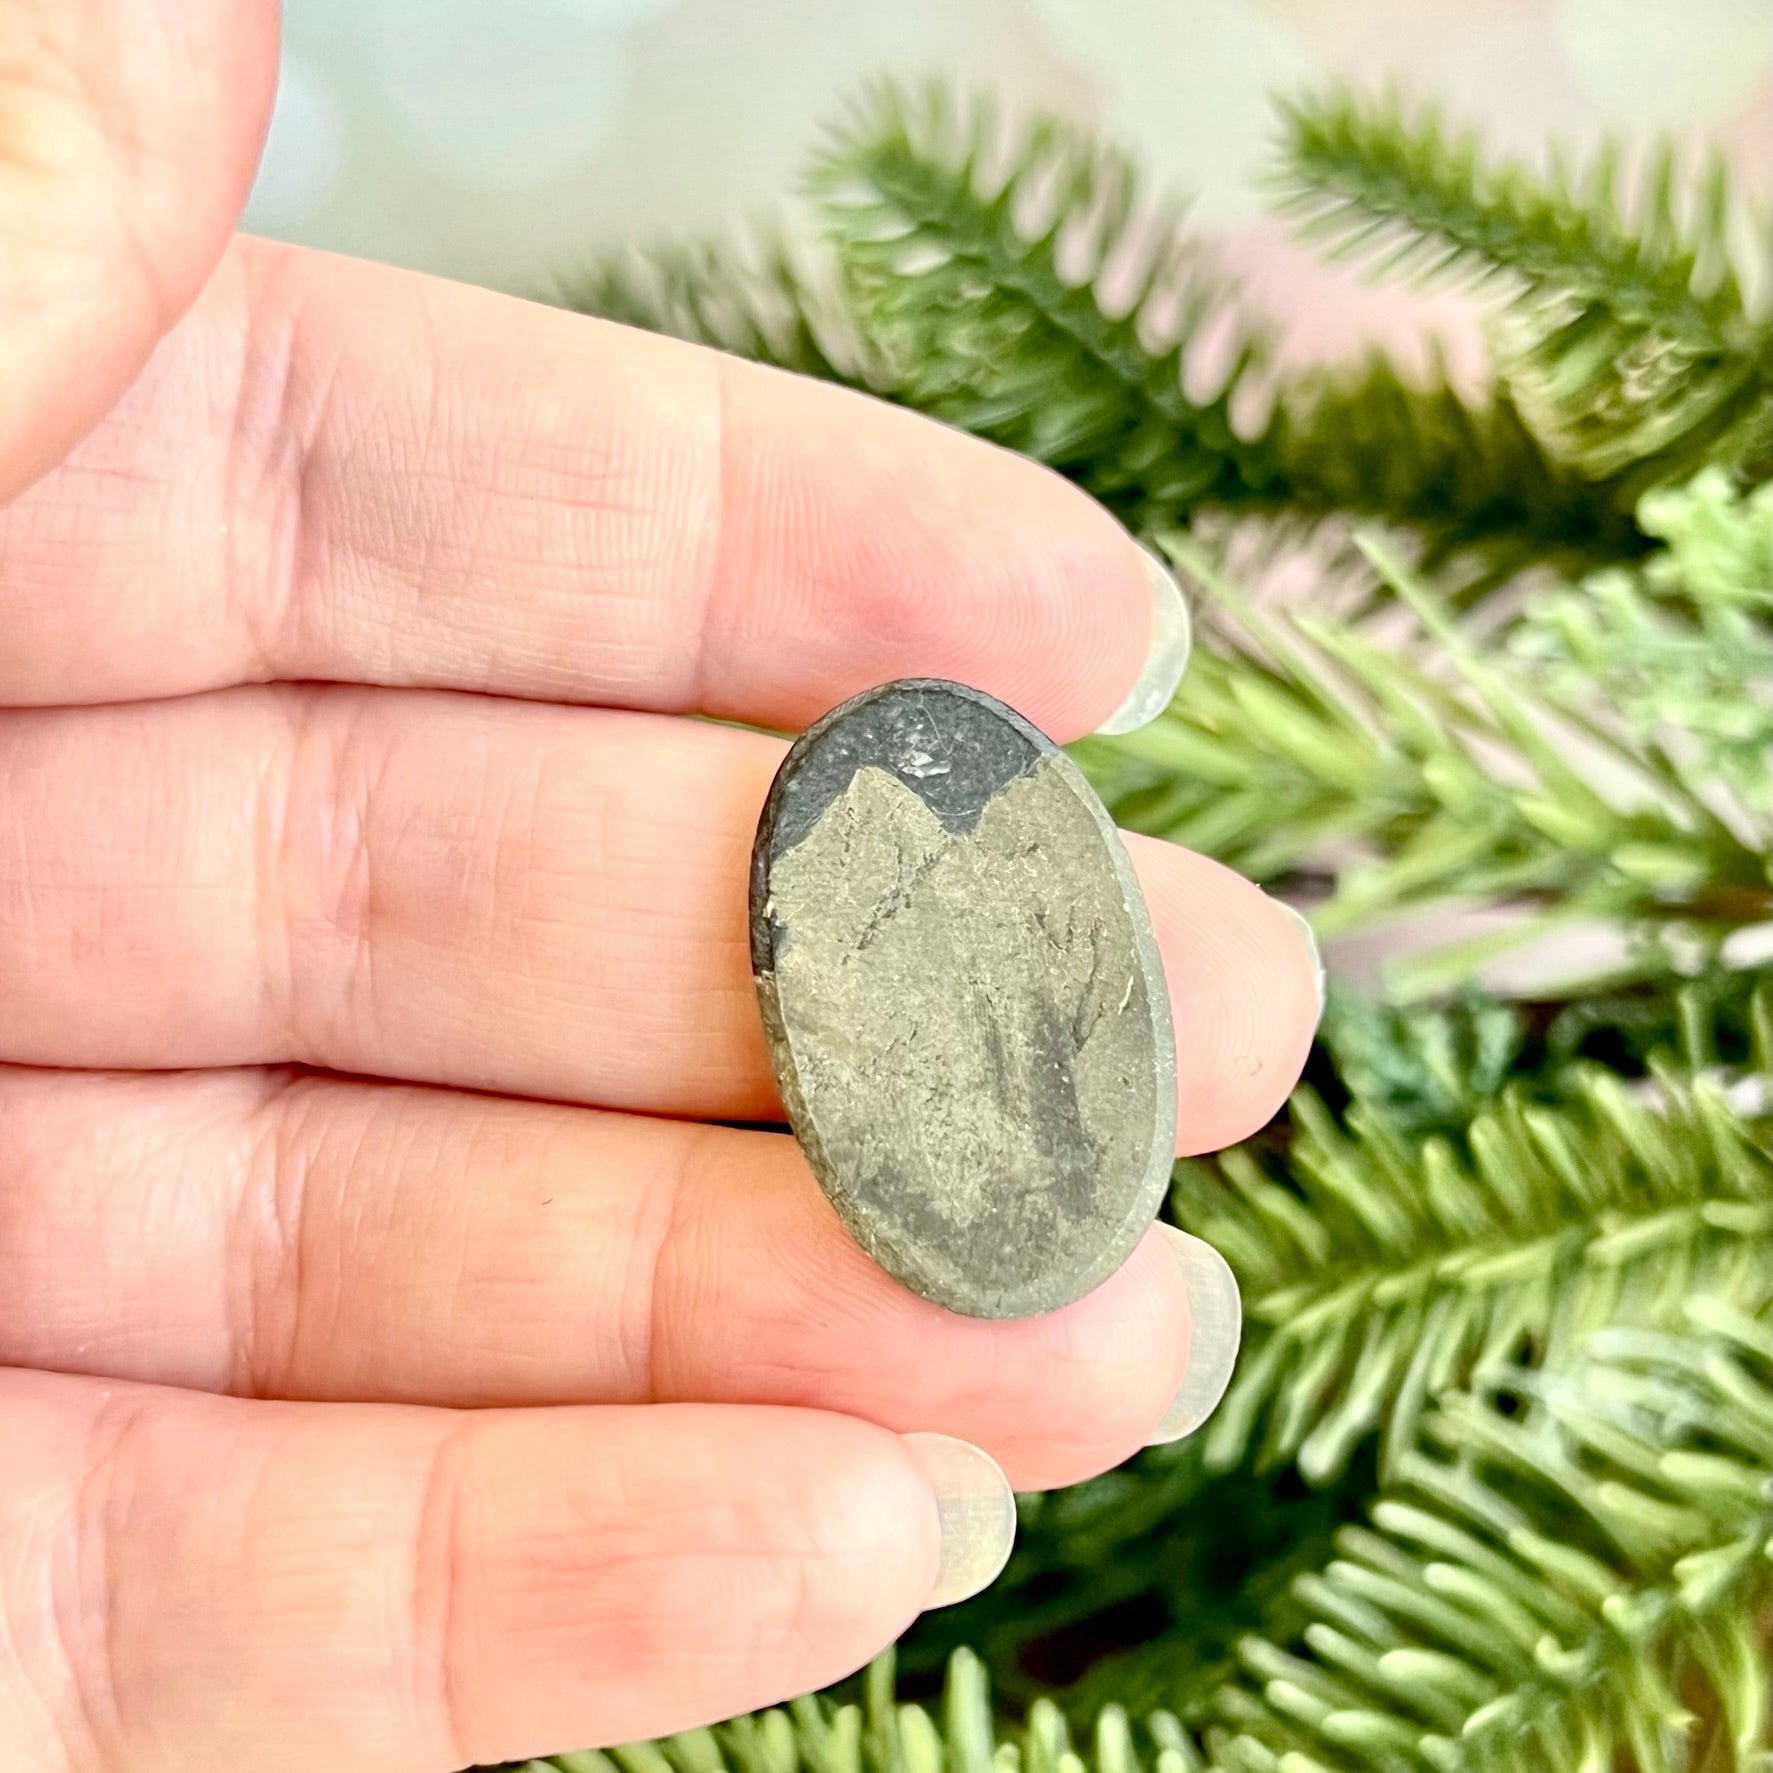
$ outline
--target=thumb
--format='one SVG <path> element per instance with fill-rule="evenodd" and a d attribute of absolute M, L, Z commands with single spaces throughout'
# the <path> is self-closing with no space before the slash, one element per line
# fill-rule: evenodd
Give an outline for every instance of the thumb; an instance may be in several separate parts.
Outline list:
<path fill-rule="evenodd" d="M 0 502 L 16 494 L 59 460 L 117 399 L 214 269 L 250 184 L 276 83 L 277 0 L 0 0 Z"/>

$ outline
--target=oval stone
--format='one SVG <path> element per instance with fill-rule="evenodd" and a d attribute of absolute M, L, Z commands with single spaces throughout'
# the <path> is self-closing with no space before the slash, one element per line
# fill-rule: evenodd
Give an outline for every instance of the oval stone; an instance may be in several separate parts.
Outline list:
<path fill-rule="evenodd" d="M 756 833 L 751 884 L 751 940 L 756 983 L 773 1064 L 792 1126 L 824 1190 L 862 1248 L 915 1292 L 955 1311 L 988 1318 L 1030 1315 L 1066 1305 L 1104 1281 L 1130 1253 L 1160 1205 L 1173 1162 L 1176 1104 L 1170 1005 L 1145 903 L 1117 833 L 1095 793 L 1062 750 L 1005 704 L 960 683 L 908 678 L 866 691 L 823 716 L 790 750 L 775 779 Z"/>

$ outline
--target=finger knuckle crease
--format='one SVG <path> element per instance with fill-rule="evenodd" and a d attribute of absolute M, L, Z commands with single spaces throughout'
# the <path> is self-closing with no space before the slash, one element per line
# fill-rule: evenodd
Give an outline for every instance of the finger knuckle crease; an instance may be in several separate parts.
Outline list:
<path fill-rule="evenodd" d="M 118 1566 L 120 1548 L 135 1527 L 130 1518 L 140 1467 L 140 1445 L 148 1410 L 146 1399 L 132 1392 L 113 1397 L 96 1412 L 87 1435 L 85 1456 L 74 1484 L 71 1508 L 71 1576 L 57 1593 L 59 1629 L 72 1678 L 72 1709 L 62 1728 L 70 1773 L 102 1773 L 129 1765 L 131 1743 L 140 1740 L 154 1695 L 151 1658 L 137 1639 Z"/>
<path fill-rule="evenodd" d="M 247 1185 L 241 1190 L 232 1239 L 238 1253 L 229 1264 L 230 1275 L 239 1275 L 240 1303 L 231 1314 L 234 1347 L 230 1388 L 257 1397 L 287 1394 L 310 1332 L 324 1344 L 327 1326 L 312 1327 L 315 1305 L 308 1252 L 311 1241 L 310 1214 L 320 1092 L 326 1086 L 294 1069 L 272 1077 L 253 1115 L 246 1161 Z"/>
<path fill-rule="evenodd" d="M 362 1044 L 354 1036 L 376 1019 L 378 927 L 383 920 L 377 868 L 379 821 L 388 762 L 386 745 L 355 693 L 339 690 L 290 700 L 295 733 L 289 750 L 288 779 L 266 845 L 264 878 L 269 944 L 283 948 L 281 1020 L 296 1058 L 333 1064 Z"/>
<path fill-rule="evenodd" d="M 417 1699 L 425 1715 L 435 1717 L 453 1765 L 475 1761 L 472 1723 L 464 1713 L 461 1672 L 466 1652 L 461 1613 L 463 1546 L 462 1513 L 463 1471 L 470 1445 L 471 1425 L 465 1423 L 445 1433 L 435 1444 L 426 1470 L 415 1520 L 411 1610 Z"/>

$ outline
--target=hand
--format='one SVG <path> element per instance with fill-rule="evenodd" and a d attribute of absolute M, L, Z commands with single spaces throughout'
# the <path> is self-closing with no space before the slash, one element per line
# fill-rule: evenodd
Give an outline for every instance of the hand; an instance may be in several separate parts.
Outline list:
<path fill-rule="evenodd" d="M 1155 1231 L 1109 1284 L 1047 1319 L 990 1323 L 952 1317 L 891 1283 L 850 1245 L 789 1138 L 710 1123 L 777 1115 L 747 964 L 745 860 L 780 743 L 682 714 L 794 727 L 862 685 L 914 671 L 977 682 L 1063 738 L 1098 726 L 1138 679 L 1151 621 L 1145 559 L 1087 500 L 1030 464 L 856 396 L 496 295 L 226 235 L 246 188 L 274 77 L 274 8 L 257 0 L 0 0 L 0 545 L 0 1766 L 23 1773 L 401 1773 L 674 1731 L 815 1687 L 858 1665 L 1003 1546 L 972 1546 L 937 1500 L 989 1463 L 908 1431 L 960 1437 L 1027 1489 L 1083 1479 L 1210 1408 L 1232 1359 L 1227 1270 L 1202 1247 Z M 1133 838 L 1175 998 L 1184 1150 L 1231 1142 L 1271 1115 L 1302 1063 L 1316 1014 L 1310 959 L 1284 909 L 1206 859 Z"/>

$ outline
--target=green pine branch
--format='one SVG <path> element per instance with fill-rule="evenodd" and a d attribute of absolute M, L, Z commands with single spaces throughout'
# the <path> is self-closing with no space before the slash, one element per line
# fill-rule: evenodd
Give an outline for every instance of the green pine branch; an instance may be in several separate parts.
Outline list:
<path fill-rule="evenodd" d="M 1767 1045 L 1765 990 L 1759 970 L 1743 967 L 1714 969 L 1690 978 L 1645 980 L 1626 990 L 1585 995 L 1568 1002 L 1497 1001 L 1471 986 L 1426 1006 L 1377 1002 L 1337 988 L 1312 1071 L 1339 1107 L 1358 1100 L 1406 1137 L 1465 1136 L 1476 1114 L 1494 1106 L 1511 1084 L 1556 1102 L 1560 1080 L 1577 1074 L 1575 1061 L 1601 1066 L 1632 1085 L 1669 1071 L 1718 1079 L 1741 1089 Z"/>
<path fill-rule="evenodd" d="M 1191 335 L 1228 316 L 1229 291 L 1175 226 L 1139 231 L 1136 182 L 1126 160 L 1048 118 L 1038 118 L 1007 143 L 996 109 L 984 101 L 957 102 L 935 85 L 912 91 L 883 83 L 857 102 L 815 168 L 810 184 L 862 325 L 894 364 L 902 397 L 929 413 L 1066 471 L 1138 529 L 1169 520 L 1203 502 L 1239 503 L 1279 494 L 1273 453 L 1239 436 L 1230 412 L 1237 387 L 1262 356 L 1261 340 L 1246 332 L 1210 390 L 1196 395 L 1184 387 L 1184 348 Z M 1112 312 L 1097 288 L 1113 263 L 1125 292 Z"/>
<path fill-rule="evenodd" d="M 1773 484 L 1742 497 L 1723 472 L 1713 468 L 1686 487 L 1646 496 L 1640 513 L 1644 529 L 1668 546 L 1637 570 L 1612 569 L 1536 602 L 1510 637 L 1511 646 L 1566 704 L 1609 713 L 1642 745 L 1673 729 L 1694 759 L 1747 809 L 1773 804 L 1773 695 L 1768 695 L 1766 661 L 1773 634 Z"/>
<path fill-rule="evenodd" d="M 1409 1456 L 1422 1415 L 1446 1390 L 1487 1382 L 1521 1362 L 1555 1367 L 1602 1326 L 1672 1322 L 1695 1297 L 1758 1311 L 1773 1284 L 1773 1158 L 1766 1121 L 1737 1113 L 1724 1080 L 1662 1068 L 1636 1086 L 1597 1066 L 1576 1065 L 1475 1103 L 1457 1132 L 1433 1131 L 1357 1095 L 1338 1116 L 1307 1086 L 1293 1097 L 1289 1141 L 1278 1153 L 1253 1144 L 1179 1167 L 1172 1208 L 1177 1221 L 1221 1248 L 1237 1272 L 1245 1298 L 1246 1346 L 1233 1387 L 1203 1433 L 1208 1466 L 1294 1461 L 1309 1482 L 1331 1479 L 1369 1434 L 1380 1431 L 1388 1465 Z M 1764 989 L 1757 1007 L 1759 1070 L 1773 1063 L 1773 1008 Z"/>
<path fill-rule="evenodd" d="M 1317 516 L 1350 509 L 1422 529 L 1444 547 L 1477 542 L 1537 554 L 1611 558 L 1641 545 L 1628 518 L 1547 456 L 1504 396 L 1472 408 L 1443 385 L 1415 388 L 1377 358 L 1357 375 L 1314 376 L 1295 388 L 1265 389 L 1266 333 L 1237 312 L 1236 292 L 1172 218 L 1145 210 L 1126 160 L 1047 117 L 1008 134 L 987 103 L 958 104 L 939 89 L 877 88 L 850 113 L 812 180 L 860 325 L 895 365 L 898 397 L 957 426 L 992 438 L 1067 473 L 1139 531 L 1179 524 L 1201 509 Z"/>
<path fill-rule="evenodd" d="M 1022 1728 L 1004 1728 L 993 1712 L 986 1673 L 976 1657 L 962 1650 L 951 1661 L 940 1707 L 933 1713 L 922 1705 L 897 1701 L 891 1653 L 869 1665 L 858 1702 L 844 1703 L 814 1696 L 718 1726 L 645 1743 L 524 1763 L 521 1773 L 1197 1773 L 1203 1764 L 1192 1741 L 1173 1717 L 1156 1716 L 1134 1727 L 1123 1707 L 1105 1707 L 1086 1741 L 1076 1741 L 1058 1707 L 1038 1701 Z"/>
<path fill-rule="evenodd" d="M 1313 1617 L 1292 1648 L 1254 1640 L 1243 1650 L 1248 1675 L 1216 1698 L 1215 1764 L 1230 1773 L 1336 1768 L 1352 1773 L 1510 1773 L 1521 1767 L 1762 1772 L 1768 1765 L 1769 1504 L 1773 1502 L 1773 1336 L 1767 1323 L 1706 1299 L 1686 1334 L 1610 1333 L 1564 1372 L 1507 1380 L 1508 1415 L 1489 1396 L 1449 1396 L 1427 1427 L 1435 1452 L 1410 1455 L 1367 1526 L 1342 1533 L 1336 1558 L 1298 1587 Z"/>
<path fill-rule="evenodd" d="M 1605 152 L 1587 183 L 1480 165 L 1471 143 L 1385 105 L 1364 105 L 1338 91 L 1288 107 L 1284 206 L 1339 251 L 1392 247 L 1386 269 L 1506 279 L 1533 300 L 1533 321 L 1506 357 L 1510 377 L 1473 404 L 1438 378 L 1417 386 L 1378 356 L 1362 368 L 1271 384 L 1266 330 L 1240 311 L 1236 291 L 1172 216 L 1147 207 L 1126 159 L 1048 117 L 1012 130 L 987 102 L 883 83 L 853 106 L 810 179 L 835 267 L 771 234 L 745 244 L 623 255 L 561 284 L 564 304 L 884 394 L 1042 460 L 1077 480 L 1139 531 L 1183 524 L 1200 509 L 1313 518 L 1350 511 L 1419 530 L 1438 551 L 1479 545 L 1505 569 L 1533 559 L 1587 562 L 1628 557 L 1644 546 L 1631 514 L 1639 494 L 1723 458 L 1750 475 L 1773 473 L 1773 323 L 1747 303 L 1728 239 L 1736 215 L 1721 174 L 1689 218 L 1675 199 L 1677 161 L 1665 153 L 1636 209 L 1619 203 L 1617 155 Z"/>
<path fill-rule="evenodd" d="M 1396 989 L 1419 996 L 1455 984 L 1492 956 L 1564 924 L 1616 924 L 1640 937 L 1617 979 L 1673 972 L 1667 943 L 1677 935 L 1713 950 L 1735 931 L 1766 920 L 1773 905 L 1766 873 L 1773 811 L 1764 801 L 1720 802 L 1714 751 L 1667 736 L 1687 709 L 1666 679 L 1665 722 L 1646 727 L 1593 707 L 1587 680 L 1478 652 L 1419 578 L 1375 540 L 1363 544 L 1381 582 L 1416 620 L 1413 638 L 1330 620 L 1304 609 L 1262 612 L 1227 583 L 1199 548 L 1176 537 L 1171 552 L 1213 605 L 1183 693 L 1163 717 L 1138 733 L 1073 748 L 1121 824 L 1198 848 L 1265 882 L 1335 871 L 1335 893 L 1313 918 L 1329 934 L 1421 909 L 1476 904 L 1511 907 L 1517 916 L 1479 939 L 1398 964 Z M 1755 652 L 1736 662 L 1742 674 L 1760 668 Z"/>
<path fill-rule="evenodd" d="M 1320 249 L 1374 263 L 1380 275 L 1506 285 L 1524 322 L 1505 361 L 1515 394 L 1541 436 L 1596 481 L 1595 501 L 1627 505 L 1650 486 L 1687 478 L 1708 462 L 1726 462 L 1756 479 L 1773 472 L 1773 317 L 1745 291 L 1738 236 L 1750 233 L 1764 265 L 1769 241 L 1764 217 L 1743 216 L 1720 158 L 1694 189 L 1674 145 L 1663 145 L 1642 168 L 1627 168 L 1617 144 L 1604 145 L 1581 173 L 1560 160 L 1543 176 L 1514 161 L 1488 159 L 1473 134 L 1451 131 L 1434 111 L 1330 89 L 1283 106 L 1284 149 L 1278 203 Z"/>
<path fill-rule="evenodd" d="M 1280 459 L 1282 484 L 1302 490 L 1304 512 L 1310 518 L 1337 511 L 1380 517 L 1418 532 L 1430 545 L 1426 566 L 1463 547 L 1482 546 L 1490 568 L 1485 581 L 1491 584 L 1530 563 L 1585 563 L 1630 558 L 1645 547 L 1629 508 L 1613 497 L 1597 497 L 1591 484 L 1552 455 L 1521 414 L 1508 387 L 1499 385 L 1477 404 L 1456 393 L 1440 371 L 1424 384 L 1406 380 L 1377 352 L 1360 368 L 1315 372 L 1282 388 L 1266 441 Z"/>
<path fill-rule="evenodd" d="M 1487 157 L 1475 132 L 1453 132 L 1431 106 L 1407 109 L 1394 97 L 1370 99 L 1333 87 L 1280 105 L 1284 145 L 1277 200 L 1310 240 L 1342 253 L 1378 258 L 1385 272 L 1428 282 L 1457 276 L 1481 282 L 1508 273 L 1534 294 L 1561 295 L 1604 308 L 1624 324 L 1680 340 L 1695 352 L 1740 349 L 1745 343 L 1746 303 L 1729 237 L 1729 191 L 1721 168 L 1714 168 L 1691 218 L 1677 214 L 1680 162 L 1672 145 L 1658 150 L 1636 213 L 1623 197 L 1619 148 L 1603 147 L 1584 176 L 1560 166 L 1541 177 L 1521 163 Z"/>

